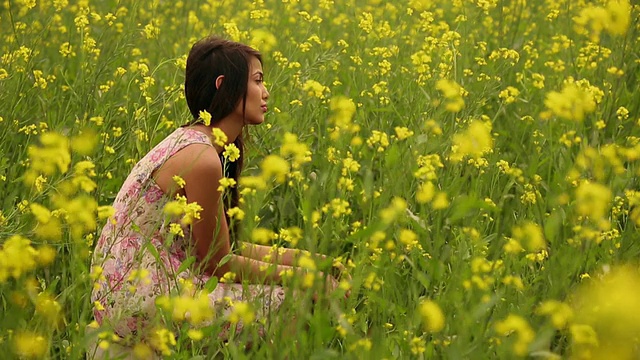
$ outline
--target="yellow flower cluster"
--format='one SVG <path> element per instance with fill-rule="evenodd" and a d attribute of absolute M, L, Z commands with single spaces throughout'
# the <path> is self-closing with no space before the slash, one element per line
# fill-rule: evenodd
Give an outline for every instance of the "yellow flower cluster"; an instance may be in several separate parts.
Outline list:
<path fill-rule="evenodd" d="M 202 207 L 198 204 L 193 202 L 188 204 L 186 197 L 176 194 L 176 200 L 170 201 L 166 203 L 163 210 L 165 214 L 171 218 L 180 217 L 180 223 L 184 226 L 193 224 L 196 219 L 200 219 L 200 212 L 202 211 Z"/>
<path fill-rule="evenodd" d="M 492 126 L 490 122 L 479 120 L 472 120 L 463 132 L 457 133 L 453 136 L 451 152 L 449 160 L 455 163 L 462 161 L 463 158 L 468 157 L 474 159 L 478 159 L 483 155 L 493 150 L 493 139 L 491 133 Z"/>
<path fill-rule="evenodd" d="M 284 136 L 283 142 L 280 148 L 280 155 L 285 158 L 292 156 L 292 169 L 296 170 L 301 168 L 301 164 L 302 165 L 311 161 L 311 153 L 309 150 L 307 145 L 298 141 L 298 137 L 294 133 L 286 132 Z"/>
<path fill-rule="evenodd" d="M 514 353 L 519 356 L 525 356 L 528 352 L 529 345 L 532 343 L 535 337 L 535 333 L 528 322 L 522 317 L 511 313 L 507 318 L 495 324 L 495 331 L 502 336 L 508 336 L 513 333 L 515 334 L 515 338 L 512 343 Z"/>
<path fill-rule="evenodd" d="M 193 294 L 186 292 L 178 296 L 162 296 L 157 299 L 156 303 L 159 307 L 170 314 L 173 321 L 181 322 L 185 321 L 194 326 L 201 326 L 212 321 L 214 317 L 213 309 L 210 304 L 209 295 L 205 292 L 200 292 Z"/>
<path fill-rule="evenodd" d="M 45 266 L 49 265 L 52 261 L 55 254 L 50 247 L 42 247 L 39 249 L 32 247 L 30 240 L 19 235 L 13 235 L 4 241 L 0 248 L 0 285 L 11 278 L 16 280 L 33 271 L 40 265 Z"/>
<path fill-rule="evenodd" d="M 543 118 L 547 118 L 551 114 L 564 119 L 577 121 L 579 122 L 583 121 L 586 115 L 595 111 L 596 107 L 596 101 L 592 94 L 573 83 L 566 83 L 560 92 L 553 91 L 547 94 L 544 104 L 549 110 L 550 114 L 542 113 Z"/>
<path fill-rule="evenodd" d="M 352 100 L 344 96 L 335 96 L 331 98 L 329 105 L 331 111 L 331 115 L 329 119 L 330 123 L 334 128 L 330 130 L 332 140 L 336 140 L 342 132 L 355 133 L 361 128 L 351 122 L 356 112 L 356 106 Z"/>
<path fill-rule="evenodd" d="M 443 330 L 445 325 L 445 318 L 443 313 L 439 305 L 431 300 L 425 300 L 420 303 L 418 311 L 421 316 L 424 329 L 429 332 L 434 333 L 439 332 Z"/>
<path fill-rule="evenodd" d="M 600 34 L 605 31 L 613 35 L 624 35 L 629 27 L 631 16 L 631 7 L 628 0 L 611 0 L 607 2 L 605 7 L 591 5 L 586 7 L 581 10 L 578 16 L 574 18 L 577 33 L 588 34 L 592 41 L 597 42 L 600 38 Z"/>
<path fill-rule="evenodd" d="M 436 82 L 436 89 L 441 92 L 446 101 L 445 108 L 448 111 L 456 113 L 462 110 L 465 104 L 463 97 L 467 92 L 456 82 L 452 80 L 441 79 Z"/>
<path fill-rule="evenodd" d="M 635 344 L 640 333 L 640 319 L 638 313 L 635 309 L 640 305 L 640 274 L 637 267 L 627 266 L 613 268 L 599 279 L 587 282 L 579 288 L 572 303 L 572 307 L 575 314 L 571 329 L 572 340 L 576 356 L 589 356 L 597 358 L 612 356 L 618 359 L 638 357 L 638 350 Z"/>

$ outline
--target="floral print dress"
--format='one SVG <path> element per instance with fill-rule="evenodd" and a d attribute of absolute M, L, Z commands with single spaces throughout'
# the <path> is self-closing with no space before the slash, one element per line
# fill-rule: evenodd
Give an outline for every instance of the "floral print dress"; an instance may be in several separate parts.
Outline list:
<path fill-rule="evenodd" d="M 192 273 L 189 269 L 183 270 L 179 267 L 191 254 L 186 241 L 190 233 L 188 228 L 183 228 L 184 237 L 176 237 L 169 234 L 169 222 L 163 212 L 165 204 L 170 200 L 150 175 L 178 151 L 191 144 L 212 145 L 207 135 L 192 128 L 180 127 L 164 139 L 136 164 L 121 188 L 114 202 L 115 214 L 105 225 L 95 248 L 92 264 L 92 274 L 97 279 L 91 297 L 94 307 L 94 317 L 99 324 L 108 323 L 120 337 L 139 334 L 156 314 L 155 300 L 158 296 L 178 293 L 180 279 L 189 279 L 199 288 L 210 279 L 205 275 Z M 231 310 L 229 304 L 235 301 L 258 300 L 262 308 L 257 311 L 259 317 L 280 306 L 284 298 L 284 289 L 278 286 L 219 283 L 208 296 L 211 307 L 222 312 L 221 316 L 228 315 Z"/>

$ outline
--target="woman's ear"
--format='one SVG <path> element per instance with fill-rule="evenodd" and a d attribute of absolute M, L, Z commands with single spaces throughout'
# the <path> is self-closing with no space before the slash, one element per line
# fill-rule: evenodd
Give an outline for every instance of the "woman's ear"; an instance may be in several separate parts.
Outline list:
<path fill-rule="evenodd" d="M 219 89 L 223 81 L 224 77 L 224 75 L 221 75 L 217 77 L 215 81 L 216 90 Z"/>

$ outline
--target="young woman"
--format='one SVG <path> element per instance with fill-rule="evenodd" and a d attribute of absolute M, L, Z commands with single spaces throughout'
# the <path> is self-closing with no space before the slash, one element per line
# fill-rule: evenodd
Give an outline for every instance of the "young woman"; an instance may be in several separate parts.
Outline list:
<path fill-rule="evenodd" d="M 249 46 L 215 37 L 208 37 L 194 44 L 187 59 L 185 87 L 186 100 L 194 119 L 189 125 L 178 128 L 155 147 L 137 163 L 123 185 L 114 202 L 115 216 L 104 227 L 94 252 L 93 275 L 98 280 L 91 297 L 95 305 L 94 316 L 99 324 L 108 324 L 121 337 L 141 334 L 154 317 L 157 297 L 177 292 L 182 279 L 193 281 L 196 287 L 204 285 L 212 276 L 221 277 L 229 272 L 235 274 L 234 283 L 220 283 L 209 295 L 211 307 L 218 306 L 226 296 L 235 301 L 258 301 L 263 309 L 257 309 L 259 314 L 274 310 L 282 303 L 285 294 L 280 276 L 286 270 L 301 274 L 302 270 L 294 266 L 298 252 L 290 249 L 270 257 L 269 263 L 262 261 L 272 248 L 231 240 L 225 205 L 238 206 L 238 193 L 233 188 L 227 202 L 219 190 L 222 177 L 237 178 L 242 170 L 243 152 L 242 132 L 245 126 L 261 124 L 267 111 L 268 92 L 264 85 L 261 55 Z M 165 205 L 178 195 L 185 198 L 187 203 L 197 203 L 201 208 L 199 215 L 190 225 L 182 225 L 178 230 L 165 211 Z M 234 162 L 226 164 L 221 155 L 225 145 L 234 143 L 240 151 L 240 157 Z M 191 255 L 195 256 L 197 266 L 184 270 L 179 267 Z M 212 133 L 216 129 L 226 135 L 226 144 L 220 144 Z M 334 278 L 327 276 L 328 289 L 333 290 L 337 284 Z"/>

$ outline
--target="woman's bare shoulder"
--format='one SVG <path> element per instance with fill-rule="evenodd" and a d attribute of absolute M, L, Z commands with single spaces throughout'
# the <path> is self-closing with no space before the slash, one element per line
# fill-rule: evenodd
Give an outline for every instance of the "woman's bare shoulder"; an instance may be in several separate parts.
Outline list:
<path fill-rule="evenodd" d="M 223 177 L 222 165 L 217 152 L 212 146 L 204 144 L 195 143 L 186 146 L 172 155 L 154 175 L 155 182 L 166 192 L 171 190 L 172 186 L 175 182 L 174 177 L 177 176 L 188 182 L 215 181 Z"/>

